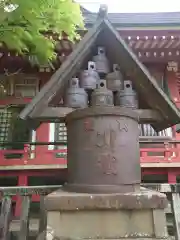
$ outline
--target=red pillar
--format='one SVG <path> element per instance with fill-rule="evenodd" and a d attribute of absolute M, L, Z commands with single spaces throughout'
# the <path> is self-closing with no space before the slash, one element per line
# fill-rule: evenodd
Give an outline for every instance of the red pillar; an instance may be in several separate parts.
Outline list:
<path fill-rule="evenodd" d="M 49 142 L 49 123 L 43 123 L 37 128 L 36 133 L 36 142 Z M 41 145 L 42 146 L 36 146 L 35 148 L 36 156 L 34 160 L 34 162 L 35 162 L 37 158 L 38 163 L 44 164 L 46 163 L 42 161 L 44 160 L 48 157 L 46 153 L 48 149 L 48 147 L 46 144 L 45 146 Z M 40 72 L 39 71 L 38 76 L 40 80 L 40 90 L 49 80 L 52 75 L 52 73 L 50 72 Z"/>
<path fill-rule="evenodd" d="M 176 173 L 171 171 L 168 171 L 168 183 L 171 184 L 175 184 L 176 182 Z"/>
<path fill-rule="evenodd" d="M 21 174 L 23 175 L 19 175 L 18 180 L 18 186 L 27 186 L 28 184 L 28 176 L 25 174 Z M 15 212 L 15 217 L 19 217 L 20 216 L 21 208 L 21 197 L 17 195 L 16 201 Z"/>
<path fill-rule="evenodd" d="M 49 124 L 45 123 L 41 124 L 40 126 L 36 131 L 36 141 L 39 142 L 49 142 Z M 37 161 L 41 160 L 41 164 L 44 164 L 43 160 L 45 161 L 47 157 L 47 154 L 46 153 L 48 149 L 48 145 L 39 145 L 41 146 L 36 146 L 36 157 Z"/>

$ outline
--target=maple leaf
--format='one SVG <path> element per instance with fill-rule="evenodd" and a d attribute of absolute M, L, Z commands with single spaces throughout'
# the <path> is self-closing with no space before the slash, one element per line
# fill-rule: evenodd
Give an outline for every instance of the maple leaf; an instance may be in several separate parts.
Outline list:
<path fill-rule="evenodd" d="M 71 0 L 32 0 L 28 1 L 22 0 L 0 0 L 0 44 L 6 46 L 10 50 L 14 50 L 21 54 L 26 55 L 31 55 L 37 57 L 38 63 L 43 64 L 53 61 L 56 57 L 55 51 L 54 51 L 56 43 L 53 39 L 47 38 L 44 33 L 50 31 L 56 34 L 61 37 L 63 32 L 68 35 L 69 39 L 73 41 L 80 37 L 77 33 L 77 28 L 84 28 L 83 22 L 83 18 L 81 12 L 79 4 Z"/>

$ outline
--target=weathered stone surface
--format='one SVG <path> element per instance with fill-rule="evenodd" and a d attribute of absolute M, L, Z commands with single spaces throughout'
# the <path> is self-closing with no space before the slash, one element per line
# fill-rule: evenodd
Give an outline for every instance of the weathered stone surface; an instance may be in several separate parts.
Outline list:
<path fill-rule="evenodd" d="M 68 149 L 67 154 L 68 178 L 66 187 L 66 191 L 80 193 L 90 193 L 105 194 L 134 192 L 138 185 L 140 189 L 141 177 L 141 170 L 139 161 L 140 157 L 139 146 L 139 136 L 138 121 L 140 116 L 130 108 L 120 108 L 105 106 L 93 106 L 89 108 L 79 109 L 67 115 L 66 119 L 67 133 L 68 137 L 67 142 Z"/>
<path fill-rule="evenodd" d="M 45 202 L 47 210 L 52 211 L 59 211 L 64 210 L 68 211 L 77 210 L 87 210 L 118 209 L 164 209 L 167 205 L 167 200 L 165 195 L 161 193 L 145 189 L 146 188 L 141 188 L 142 191 L 123 194 L 91 194 L 64 192 L 66 191 L 61 190 L 52 193 L 46 197 Z"/>
<path fill-rule="evenodd" d="M 147 190 L 143 188 L 138 192 L 122 194 L 82 194 L 65 192 L 62 190 L 55 192 L 46 197 L 46 206 L 48 211 L 47 218 L 47 223 L 53 230 L 54 236 L 58 239 L 76 240 L 77 239 L 90 239 L 95 240 L 99 239 L 103 240 L 110 239 L 139 239 L 143 240 L 154 239 L 168 239 L 167 232 L 164 208 L 167 202 L 165 195 L 157 192 Z"/>
<path fill-rule="evenodd" d="M 110 211 L 102 211 L 99 210 L 95 211 L 76 211 L 48 212 L 48 224 L 54 228 L 54 234 L 57 236 L 69 237 L 73 239 L 93 239 L 103 239 L 115 239 L 133 237 L 153 237 L 154 234 L 152 214 L 151 210 L 147 210 L 137 211 L 139 210 L 131 211 L 116 210 Z"/>
<path fill-rule="evenodd" d="M 153 217 L 154 231 L 155 235 L 157 238 L 161 238 L 161 236 L 165 236 L 167 233 L 167 226 L 166 221 L 165 212 L 160 209 L 153 209 Z"/>

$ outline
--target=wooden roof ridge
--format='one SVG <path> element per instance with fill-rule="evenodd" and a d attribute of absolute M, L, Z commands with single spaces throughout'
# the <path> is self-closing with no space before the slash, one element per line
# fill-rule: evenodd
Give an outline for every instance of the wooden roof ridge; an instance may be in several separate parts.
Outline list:
<path fill-rule="evenodd" d="M 114 50 L 116 54 L 118 62 L 127 73 L 130 73 L 133 78 L 136 79 L 134 82 L 136 89 L 141 95 L 145 96 L 145 99 L 149 107 L 160 112 L 164 120 L 154 125 L 155 129 L 160 131 L 161 130 L 176 124 L 180 121 L 180 112 L 175 105 L 163 91 L 157 83 L 155 79 L 151 76 L 149 72 L 144 65 L 140 62 L 136 56 L 131 50 L 108 19 L 107 16 L 107 9 L 104 5 L 101 6 L 96 24 L 92 27 L 82 39 L 72 53 L 68 57 L 66 60 L 45 85 L 35 97 L 25 108 L 20 114 L 20 118 L 25 119 L 32 119 L 36 117 L 42 113 L 56 95 L 62 94 L 63 89 L 65 85 L 68 81 L 77 71 L 77 69 L 80 69 L 81 65 L 90 52 L 100 32 L 104 30 L 107 30 L 111 39 L 112 39 L 113 43 L 108 43 L 110 46 L 115 44 Z"/>

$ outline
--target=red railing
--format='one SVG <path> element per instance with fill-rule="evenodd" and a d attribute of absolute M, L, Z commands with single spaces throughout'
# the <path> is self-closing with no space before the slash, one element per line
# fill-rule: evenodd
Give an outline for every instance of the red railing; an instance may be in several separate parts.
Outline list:
<path fill-rule="evenodd" d="M 66 149 L 60 149 L 48 150 L 48 146 L 51 145 L 58 146 L 63 144 L 61 143 L 35 142 L 37 143 L 13 143 L 13 146 L 15 146 L 19 144 L 24 144 L 24 149 L 20 150 L 14 149 L 0 149 L 0 166 L 27 165 L 46 165 L 59 164 L 66 165 L 66 157 L 56 157 L 56 154 L 60 154 L 60 153 L 64 154 L 66 151 Z M 12 144 L 12 143 L 2 143 L 4 144 L 0 144 L 2 146 L 10 148 Z M 35 149 L 32 149 L 33 144 Z"/>
<path fill-rule="evenodd" d="M 5 149 L 0 149 L 0 165 L 1 167 L 5 166 L 22 165 L 62 165 L 66 168 L 66 155 L 67 149 L 60 149 L 60 146 L 66 146 L 61 143 L 55 142 L 37 142 L 35 143 L 23 143 L 25 148 L 21 150 Z M 152 141 L 145 140 L 141 140 L 140 143 L 141 148 L 140 149 L 140 157 L 141 163 L 180 163 L 180 141 L 172 141 L 150 140 Z M 48 145 L 54 145 L 56 149 L 48 150 Z M 3 147 L 4 147 L 9 145 L 13 143 L 2 143 Z M 34 149 L 31 148 L 34 144 Z"/>

